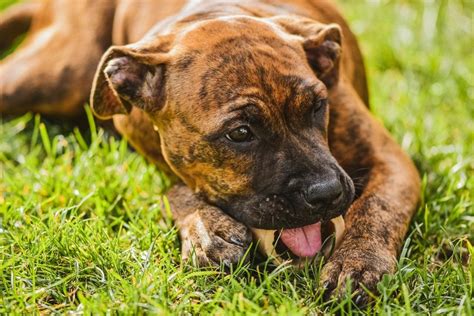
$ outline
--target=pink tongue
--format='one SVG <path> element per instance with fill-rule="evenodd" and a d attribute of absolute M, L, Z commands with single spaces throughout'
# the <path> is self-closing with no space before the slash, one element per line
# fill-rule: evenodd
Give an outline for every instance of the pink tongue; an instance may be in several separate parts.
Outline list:
<path fill-rule="evenodd" d="M 280 236 L 282 242 L 288 247 L 291 252 L 297 256 L 302 257 L 313 257 L 320 251 L 322 243 L 321 238 L 321 223 L 319 222 L 314 224 L 298 228 L 290 229 L 283 229 Z"/>

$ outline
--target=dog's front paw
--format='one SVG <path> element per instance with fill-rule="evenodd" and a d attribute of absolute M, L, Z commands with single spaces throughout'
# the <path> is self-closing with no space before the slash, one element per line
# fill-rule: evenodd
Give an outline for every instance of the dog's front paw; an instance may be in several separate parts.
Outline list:
<path fill-rule="evenodd" d="M 182 255 L 184 260 L 192 259 L 193 264 L 198 266 L 215 265 L 223 263 L 227 266 L 237 263 L 244 255 L 252 240 L 252 236 L 250 231 L 247 227 L 231 218 L 219 209 L 208 205 L 205 209 L 200 209 L 189 215 L 183 220 L 180 226 L 180 233 L 182 244 Z"/>
<path fill-rule="evenodd" d="M 344 240 L 341 245 L 329 259 L 323 268 L 321 273 L 320 284 L 324 290 L 326 298 L 335 297 L 341 299 L 347 294 L 351 294 L 353 302 L 357 305 L 362 306 L 366 305 L 369 301 L 370 297 L 366 290 L 377 293 L 377 285 L 384 274 L 393 273 L 396 266 L 396 259 L 394 255 L 382 246 L 375 243 L 359 240 L 357 242 L 349 240 Z M 350 281 L 350 287 L 347 286 Z M 347 293 L 350 289 L 351 293 Z"/>

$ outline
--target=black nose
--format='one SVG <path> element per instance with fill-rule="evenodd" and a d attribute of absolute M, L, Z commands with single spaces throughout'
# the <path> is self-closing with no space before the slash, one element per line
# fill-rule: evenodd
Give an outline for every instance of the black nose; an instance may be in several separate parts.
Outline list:
<path fill-rule="evenodd" d="M 313 205 L 322 204 L 328 204 L 336 200 L 341 196 L 343 192 L 343 188 L 341 183 L 339 179 L 335 176 L 333 177 L 329 177 L 326 179 L 322 179 L 309 185 L 306 189 L 304 193 L 305 200 L 309 203 Z"/>

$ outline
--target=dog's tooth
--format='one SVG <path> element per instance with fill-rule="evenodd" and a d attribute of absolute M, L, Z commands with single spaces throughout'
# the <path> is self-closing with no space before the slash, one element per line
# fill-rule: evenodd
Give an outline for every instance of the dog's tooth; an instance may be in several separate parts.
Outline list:
<path fill-rule="evenodd" d="M 269 257 L 272 256 L 277 259 L 277 255 L 274 248 L 274 237 L 276 230 L 267 230 L 254 228 L 250 228 L 254 236 L 254 240 L 258 241 L 258 248 L 260 252 Z"/>
<path fill-rule="evenodd" d="M 331 221 L 334 227 L 336 244 L 335 245 L 336 249 L 339 246 L 344 234 L 345 228 L 345 224 L 344 219 L 342 216 L 338 216 L 338 217 L 331 219 Z"/>

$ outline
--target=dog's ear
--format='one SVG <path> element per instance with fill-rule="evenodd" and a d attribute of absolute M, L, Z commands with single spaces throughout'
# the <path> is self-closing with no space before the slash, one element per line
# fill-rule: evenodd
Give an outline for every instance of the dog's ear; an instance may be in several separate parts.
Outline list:
<path fill-rule="evenodd" d="M 169 58 L 167 53 L 153 51 L 147 48 L 143 48 L 136 45 L 130 45 L 128 46 L 114 46 L 108 49 L 101 59 L 94 80 L 90 100 L 91 107 L 95 115 L 102 119 L 107 119 L 116 114 L 129 114 L 133 105 L 149 113 L 157 111 L 163 107 L 165 100 L 164 77 L 165 68 Z"/>
<path fill-rule="evenodd" d="M 339 65 L 340 57 L 342 52 L 341 48 L 342 42 L 342 32 L 340 26 L 336 24 L 324 24 L 310 19 L 297 16 L 278 16 L 270 18 L 285 29 L 288 33 L 301 36 L 303 39 L 303 45 L 307 58 L 308 62 L 320 80 L 322 80 L 329 88 L 337 82 L 339 75 Z"/>

